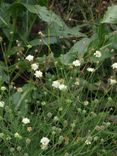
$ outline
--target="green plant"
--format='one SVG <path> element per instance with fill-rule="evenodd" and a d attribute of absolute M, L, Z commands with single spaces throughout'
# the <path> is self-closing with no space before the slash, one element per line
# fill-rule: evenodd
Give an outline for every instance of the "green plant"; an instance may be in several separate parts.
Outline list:
<path fill-rule="evenodd" d="M 0 3 L 0 27 L 1 31 L 0 36 L 0 118 L 0 154 L 7 156 L 13 155 L 16 156 L 61 156 L 95 156 L 93 155 L 102 156 L 114 156 L 116 151 L 117 127 L 116 125 L 117 121 L 116 117 L 117 113 L 117 109 L 116 104 L 117 98 L 116 94 L 117 76 L 116 72 L 117 68 L 116 54 L 117 48 L 116 43 L 117 39 L 116 30 L 116 26 L 117 22 L 116 17 L 116 5 L 111 6 L 106 12 L 103 19 L 98 19 L 98 22 L 94 19 L 94 24 L 93 26 L 86 22 L 86 27 L 90 27 L 88 33 L 83 31 L 84 25 L 80 25 L 72 27 L 68 26 L 63 20 L 63 19 L 47 7 L 47 1 L 17 1 L 10 3 L 7 2 Z M 87 16 L 87 12 L 83 10 L 81 12 Z M 88 20 L 90 17 L 88 13 L 88 17 L 84 17 Z M 84 6 L 85 1 L 82 1 L 82 5 Z"/>

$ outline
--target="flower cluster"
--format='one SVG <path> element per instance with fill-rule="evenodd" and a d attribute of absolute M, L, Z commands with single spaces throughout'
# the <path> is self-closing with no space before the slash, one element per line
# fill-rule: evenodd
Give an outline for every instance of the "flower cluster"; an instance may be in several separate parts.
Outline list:
<path fill-rule="evenodd" d="M 53 81 L 52 86 L 52 87 L 57 88 L 60 90 L 66 90 L 67 88 L 67 86 L 59 81 L 60 80 L 55 80 L 57 81 Z"/>
<path fill-rule="evenodd" d="M 42 78 L 43 74 L 39 69 L 38 71 L 39 65 L 37 63 L 33 63 L 31 64 L 31 68 L 35 73 L 34 74 L 36 78 Z M 32 55 L 28 55 L 25 59 L 29 61 L 30 62 L 32 62 L 34 60 L 34 56 Z"/>
<path fill-rule="evenodd" d="M 94 68 L 88 67 L 87 70 L 89 72 L 94 72 L 96 70 Z"/>
<path fill-rule="evenodd" d="M 95 57 L 100 58 L 102 56 L 101 52 L 97 50 L 94 54 Z"/>
<path fill-rule="evenodd" d="M 79 60 L 75 60 L 75 62 L 74 60 L 72 64 L 76 67 L 81 65 L 81 62 Z"/>

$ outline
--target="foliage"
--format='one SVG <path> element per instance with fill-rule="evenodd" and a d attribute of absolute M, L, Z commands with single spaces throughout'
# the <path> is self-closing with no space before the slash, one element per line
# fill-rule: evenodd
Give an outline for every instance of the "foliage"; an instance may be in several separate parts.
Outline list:
<path fill-rule="evenodd" d="M 108 9 L 102 17 L 97 18 L 97 13 L 93 13 L 92 7 L 89 7 L 89 1 L 85 1 L 79 2 L 79 7 L 78 11 L 85 22 L 77 25 L 71 24 L 65 20 L 64 16 L 60 17 L 57 12 L 52 10 L 51 5 L 47 0 L 41 1 L 21 0 L 15 1 L 1 1 L 0 6 L 0 93 L 0 154 L 7 156 L 47 156 L 95 156 L 114 156 L 117 149 L 116 144 L 117 136 L 116 132 L 117 128 L 117 98 L 116 94 L 117 78 L 117 44 L 117 25 L 116 27 L 117 19 L 116 11 L 117 6 L 113 4 Z M 61 4 L 66 5 L 69 11 L 71 2 L 67 3 L 62 1 Z M 92 6 L 98 5 L 91 1 Z M 76 3 L 73 2 L 74 6 L 74 13 Z M 68 18 L 71 12 L 68 12 Z M 87 10 L 83 9 L 88 6 Z"/>
<path fill-rule="evenodd" d="M 113 6 L 108 8 L 108 10 L 105 15 L 103 21 L 102 19 L 102 23 L 109 23 L 116 24 L 117 22 L 117 18 L 116 13 L 117 15 L 117 5 L 113 5 Z"/>

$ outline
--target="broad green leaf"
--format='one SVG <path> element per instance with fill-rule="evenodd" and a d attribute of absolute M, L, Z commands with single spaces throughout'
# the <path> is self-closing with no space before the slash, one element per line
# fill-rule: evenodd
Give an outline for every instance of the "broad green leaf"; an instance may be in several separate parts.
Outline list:
<path fill-rule="evenodd" d="M 117 31 L 112 32 L 109 36 L 108 36 L 110 44 L 111 44 L 111 48 L 117 49 Z"/>
<path fill-rule="evenodd" d="M 107 10 L 101 23 L 108 23 L 117 24 L 117 5 L 112 5 L 114 6 L 108 7 L 108 10 Z"/>
<path fill-rule="evenodd" d="M 47 9 L 46 7 L 43 7 L 39 5 L 31 5 L 22 3 L 23 6 L 28 9 L 28 11 L 32 13 L 37 14 L 40 18 L 41 19 L 49 24 L 54 23 L 58 24 L 59 26 L 63 27 L 64 24 L 65 26 L 65 24 L 61 18 L 52 11 Z"/>
<path fill-rule="evenodd" d="M 22 104 L 26 98 L 31 92 L 34 88 L 35 87 L 31 84 L 25 84 L 24 88 L 23 86 L 23 90 L 24 90 L 22 94 L 21 93 L 17 93 L 13 94 L 16 96 L 13 98 L 17 98 L 20 99 L 16 102 L 16 99 L 14 99 L 16 103 L 13 103 L 16 104 L 15 110 L 19 110 L 18 109 Z"/>
<path fill-rule="evenodd" d="M 49 11 L 46 7 L 42 7 L 38 5 L 31 5 L 23 4 L 28 10 L 29 11 L 32 13 L 33 13 L 37 14 L 40 18 L 41 19 L 49 24 L 48 30 L 49 29 L 50 36 L 64 37 L 68 38 L 66 37 L 80 37 L 85 35 L 79 32 L 79 27 L 77 26 L 78 27 L 69 28 L 60 17 L 50 10 Z"/>
<path fill-rule="evenodd" d="M 72 28 L 68 27 L 62 19 L 62 18 L 55 14 L 53 11 L 49 10 L 45 7 L 43 7 L 39 5 L 31 5 L 23 3 L 15 3 L 10 7 L 10 11 L 11 9 L 13 13 L 15 11 L 22 12 L 24 8 L 24 7 L 31 13 L 36 14 L 41 20 L 46 22 L 47 24 L 48 22 L 48 27 L 46 32 L 47 36 L 50 36 L 50 44 L 58 41 L 55 37 L 59 38 L 59 39 L 63 38 L 76 37 L 82 37 L 86 36 L 84 34 L 80 32 L 79 26 L 74 27 Z M 44 44 L 44 42 L 40 42 L 40 41 L 36 39 L 37 40 L 30 41 L 33 42 L 34 46 L 37 45 Z M 48 39 L 45 38 L 45 44 Z"/>
<path fill-rule="evenodd" d="M 46 37 L 42 39 L 35 39 L 29 42 L 29 44 L 33 46 L 44 45 L 54 44 L 58 42 L 57 38 L 55 37 L 47 37 L 49 38 Z"/>
<path fill-rule="evenodd" d="M 84 38 L 74 44 L 74 46 L 70 49 L 69 53 L 77 53 L 83 55 L 84 55 L 85 51 L 86 52 L 91 41 L 92 40 L 88 38 Z"/>
<path fill-rule="evenodd" d="M 61 55 L 60 58 L 61 63 L 66 64 L 66 65 L 72 63 L 75 58 L 79 56 L 79 57 L 84 55 L 87 51 L 89 45 L 91 41 L 92 40 L 88 38 L 84 38 L 74 44 L 74 46 L 70 49 L 68 53 L 64 54 Z"/>
<path fill-rule="evenodd" d="M 54 22 L 53 24 L 49 25 L 48 30 L 49 28 L 49 32 L 51 36 L 55 36 L 61 38 L 77 37 L 82 37 L 86 36 L 82 33 L 80 33 L 80 30 L 78 26 L 76 27 L 71 28 L 66 25 L 62 26 L 64 27 L 60 27 L 60 26 L 55 24 Z"/>

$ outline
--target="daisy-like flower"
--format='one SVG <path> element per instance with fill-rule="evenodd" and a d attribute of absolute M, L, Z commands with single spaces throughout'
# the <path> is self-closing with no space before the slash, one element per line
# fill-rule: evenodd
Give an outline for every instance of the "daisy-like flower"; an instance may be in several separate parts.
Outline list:
<path fill-rule="evenodd" d="M 101 52 L 97 50 L 94 54 L 95 57 L 100 58 L 102 56 Z"/>
<path fill-rule="evenodd" d="M 22 121 L 23 125 L 24 123 L 25 125 L 30 123 L 30 119 L 26 118 L 23 118 Z"/>
<path fill-rule="evenodd" d="M 87 68 L 87 71 L 92 72 L 96 71 L 95 70 L 94 68 L 89 68 L 91 67 Z"/>
<path fill-rule="evenodd" d="M 47 137 L 44 137 L 40 140 L 41 146 L 42 149 L 47 149 L 48 145 L 50 141 Z"/>
<path fill-rule="evenodd" d="M 117 63 L 116 62 L 112 64 L 112 68 L 115 69 L 117 69 Z"/>
<path fill-rule="evenodd" d="M 34 74 L 36 78 L 41 78 L 43 75 L 43 73 L 39 70 L 37 70 Z"/>
<path fill-rule="evenodd" d="M 38 64 L 37 63 L 33 63 L 32 65 L 31 63 L 31 69 L 35 71 L 38 69 Z"/>
<path fill-rule="evenodd" d="M 67 88 L 67 86 L 63 84 L 60 84 L 59 87 L 60 90 L 66 90 Z"/>
<path fill-rule="evenodd" d="M 28 55 L 25 59 L 29 61 L 33 61 L 34 57 L 33 55 Z"/>
<path fill-rule="evenodd" d="M 82 63 L 78 60 L 75 60 L 75 62 L 74 60 L 72 64 L 77 67 L 78 66 L 82 65 L 80 64 Z"/>
<path fill-rule="evenodd" d="M 0 107 L 3 108 L 5 104 L 4 101 L 0 101 Z"/>
<path fill-rule="evenodd" d="M 52 87 L 57 88 L 59 88 L 60 84 L 61 83 L 57 80 L 55 81 L 53 81 L 52 86 Z"/>

